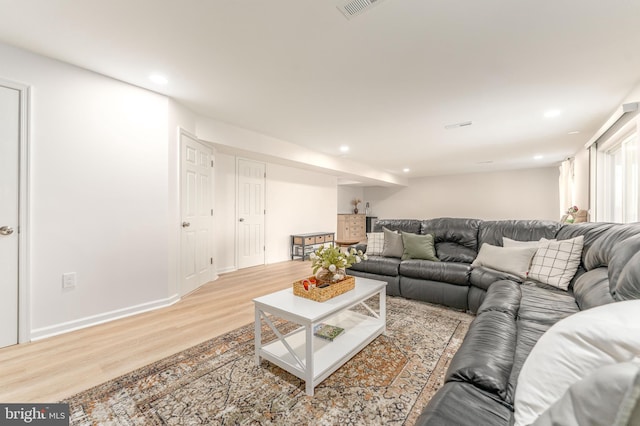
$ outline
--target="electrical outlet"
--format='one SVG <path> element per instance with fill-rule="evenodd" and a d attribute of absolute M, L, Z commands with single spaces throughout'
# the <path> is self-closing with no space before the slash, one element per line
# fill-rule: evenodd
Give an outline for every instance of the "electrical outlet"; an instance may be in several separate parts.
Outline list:
<path fill-rule="evenodd" d="M 63 288 L 74 288 L 76 285 L 76 274 L 75 272 L 72 272 L 68 273 L 64 273 L 63 276 L 63 280 L 62 284 Z"/>

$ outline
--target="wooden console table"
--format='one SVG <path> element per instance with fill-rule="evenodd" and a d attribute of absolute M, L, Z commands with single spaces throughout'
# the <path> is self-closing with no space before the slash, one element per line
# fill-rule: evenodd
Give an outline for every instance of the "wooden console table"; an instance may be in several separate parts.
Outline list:
<path fill-rule="evenodd" d="M 336 234 L 332 232 L 319 232 L 317 233 L 311 233 L 291 235 L 291 261 L 296 257 L 300 257 L 302 261 L 312 253 L 317 245 L 328 243 L 333 243 Z"/>

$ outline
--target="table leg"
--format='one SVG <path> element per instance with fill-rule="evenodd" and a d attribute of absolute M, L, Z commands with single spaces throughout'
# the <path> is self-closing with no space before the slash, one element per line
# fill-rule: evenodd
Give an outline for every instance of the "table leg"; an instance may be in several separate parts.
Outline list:
<path fill-rule="evenodd" d="M 260 366 L 260 360 L 261 338 L 261 312 L 256 306 L 255 311 L 255 329 L 254 333 L 255 361 L 256 366 Z"/>
<path fill-rule="evenodd" d="M 309 397 L 314 395 L 314 353 L 313 324 L 308 324 L 310 325 L 306 325 L 306 339 L 305 346 L 306 350 L 305 371 L 305 375 L 306 393 Z"/>
<path fill-rule="evenodd" d="M 385 333 L 386 331 L 386 288 L 382 288 L 379 294 L 379 316 L 382 321 L 383 321 L 384 327 L 383 331 L 381 332 Z"/>

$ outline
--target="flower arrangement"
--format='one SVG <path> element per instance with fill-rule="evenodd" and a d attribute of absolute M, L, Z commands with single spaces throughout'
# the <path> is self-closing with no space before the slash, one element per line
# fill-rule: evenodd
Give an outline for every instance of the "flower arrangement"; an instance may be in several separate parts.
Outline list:
<path fill-rule="evenodd" d="M 578 212 L 579 210 L 580 209 L 576 206 L 573 206 L 568 208 L 566 213 L 569 214 L 574 214 Z"/>
<path fill-rule="evenodd" d="M 567 214 L 567 216 L 564 222 L 567 223 L 574 223 L 575 221 L 575 219 L 574 214 L 578 212 L 579 208 L 576 206 L 571 206 L 573 207 L 569 207 L 566 212 Z"/>
<path fill-rule="evenodd" d="M 323 243 L 315 252 L 311 253 L 310 258 L 312 262 L 313 274 L 316 275 L 320 269 L 327 269 L 333 276 L 333 280 L 336 281 L 340 279 L 344 275 L 339 272 L 363 260 L 367 260 L 367 255 L 360 250 L 353 248 L 349 249 L 347 252 L 343 252 L 339 247 L 332 245 L 325 246 Z"/>

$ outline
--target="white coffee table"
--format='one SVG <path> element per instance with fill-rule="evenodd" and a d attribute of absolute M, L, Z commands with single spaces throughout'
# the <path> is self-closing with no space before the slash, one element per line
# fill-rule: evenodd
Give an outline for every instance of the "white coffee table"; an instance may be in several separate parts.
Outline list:
<path fill-rule="evenodd" d="M 292 289 L 287 289 L 254 299 L 255 311 L 255 365 L 259 365 L 262 357 L 305 381 L 307 395 L 313 396 L 315 387 L 377 337 L 386 330 L 386 282 L 357 277 L 354 289 L 324 302 L 317 302 L 294 295 Z M 331 342 L 313 335 L 314 326 L 322 322 L 345 328 L 344 332 Z M 275 316 L 301 325 L 301 327 L 285 335 L 278 331 L 270 317 Z M 261 327 L 263 319 L 277 336 L 276 340 L 262 344 Z M 377 294 L 379 298 L 379 308 L 377 312 L 363 302 Z M 358 305 L 364 306 L 368 314 L 359 313 L 350 309 Z"/>

